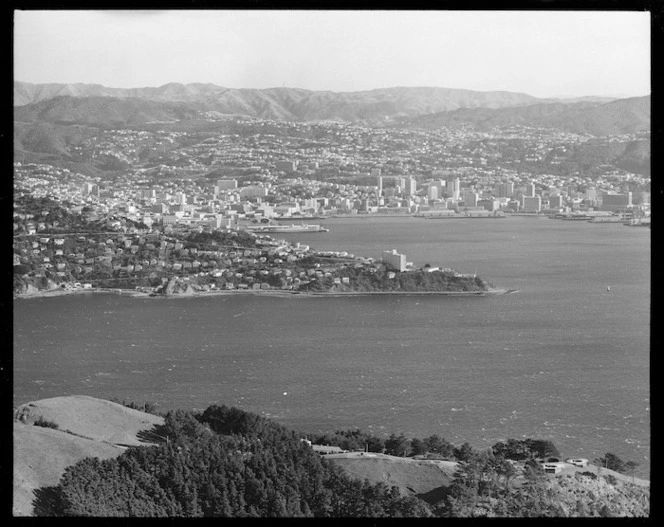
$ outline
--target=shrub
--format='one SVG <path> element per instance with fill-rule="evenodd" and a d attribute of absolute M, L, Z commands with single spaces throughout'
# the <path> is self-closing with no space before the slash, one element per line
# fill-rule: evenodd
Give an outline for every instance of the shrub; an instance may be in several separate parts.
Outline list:
<path fill-rule="evenodd" d="M 609 474 L 608 474 L 604 476 L 604 477 L 607 482 L 612 485 L 616 485 L 617 481 L 617 480 L 613 475 Z"/>
<path fill-rule="evenodd" d="M 59 425 L 53 421 L 50 421 L 45 419 L 41 416 L 40 416 L 33 422 L 34 426 L 46 427 L 47 428 L 58 429 Z"/>

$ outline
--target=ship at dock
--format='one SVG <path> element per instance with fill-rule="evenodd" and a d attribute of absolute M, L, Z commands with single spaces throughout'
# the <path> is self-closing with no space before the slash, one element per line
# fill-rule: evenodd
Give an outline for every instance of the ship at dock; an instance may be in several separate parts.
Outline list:
<path fill-rule="evenodd" d="M 284 216 L 280 217 L 278 216 L 272 218 L 272 221 L 283 222 L 298 220 L 306 221 L 315 220 L 324 220 L 327 218 L 324 216 L 319 216 L 313 215 L 309 216 L 299 215 L 294 215 L 292 216 Z"/>
<path fill-rule="evenodd" d="M 611 215 L 612 216 L 595 216 L 588 220 L 589 223 L 623 223 L 626 221 L 624 217 Z"/>
<path fill-rule="evenodd" d="M 462 213 L 452 213 L 448 214 L 440 213 L 423 213 L 415 214 L 416 217 L 421 217 L 427 219 L 502 219 L 507 218 L 507 215 L 501 212 L 488 213 L 468 212 L 464 212 Z"/>
<path fill-rule="evenodd" d="M 552 217 L 555 219 L 558 219 L 566 221 L 589 221 L 593 217 L 585 214 L 573 213 L 571 214 L 556 214 Z"/>
<path fill-rule="evenodd" d="M 634 227 L 646 227 L 650 228 L 651 226 L 651 218 L 649 217 L 646 217 L 642 218 L 636 218 L 630 219 L 630 220 L 623 223 L 625 226 Z"/>
<path fill-rule="evenodd" d="M 290 233 L 313 232 L 327 232 L 330 230 L 318 224 L 308 224 L 300 223 L 302 224 L 280 225 L 271 224 L 267 225 L 249 225 L 245 227 L 245 230 L 256 233 Z"/>

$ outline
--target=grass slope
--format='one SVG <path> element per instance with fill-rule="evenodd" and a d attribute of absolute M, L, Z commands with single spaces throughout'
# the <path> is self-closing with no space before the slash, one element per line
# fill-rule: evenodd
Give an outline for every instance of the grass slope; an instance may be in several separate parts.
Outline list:
<path fill-rule="evenodd" d="M 33 423 L 39 416 L 48 421 L 53 421 L 58 424 L 60 430 L 66 431 L 94 440 L 129 446 L 138 446 L 146 444 L 138 438 L 139 432 L 150 429 L 154 426 L 163 424 L 164 418 L 125 407 L 117 403 L 82 395 L 49 398 L 21 405 L 15 415 L 25 423 Z"/>
<path fill-rule="evenodd" d="M 163 424 L 163 418 L 128 408 L 116 403 L 87 396 L 64 396 L 26 403 L 15 410 L 13 433 L 14 444 L 13 459 L 14 463 L 13 486 L 13 516 L 30 516 L 35 514 L 36 490 L 57 485 L 66 468 L 87 457 L 96 457 L 103 459 L 119 456 L 125 449 L 125 445 L 147 445 L 139 437 L 142 432 L 151 430 L 155 425 Z M 58 429 L 46 428 L 32 425 L 39 418 L 57 423 Z"/>
<path fill-rule="evenodd" d="M 85 457 L 95 457 L 106 459 L 120 455 L 125 449 L 114 445 L 72 435 L 58 430 L 22 424 L 15 421 L 13 429 L 14 448 L 13 457 L 14 462 L 13 477 L 13 516 L 33 516 L 33 503 L 36 497 L 35 490 L 57 485 L 66 467 L 72 465 Z"/>
<path fill-rule="evenodd" d="M 397 486 L 404 495 L 414 495 L 431 502 L 440 500 L 445 493 L 446 488 L 451 485 L 456 466 L 456 462 L 427 460 L 419 460 L 372 453 L 350 453 L 324 456 L 328 459 L 341 466 L 350 476 L 362 479 L 367 479 L 372 483 L 382 482 L 389 486 Z"/>

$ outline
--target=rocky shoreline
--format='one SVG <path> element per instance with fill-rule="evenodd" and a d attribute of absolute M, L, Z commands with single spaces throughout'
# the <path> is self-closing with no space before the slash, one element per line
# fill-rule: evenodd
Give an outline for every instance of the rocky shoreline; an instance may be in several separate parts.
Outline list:
<path fill-rule="evenodd" d="M 191 289 L 182 292 L 166 293 L 152 293 L 128 289 L 108 288 L 82 289 L 57 289 L 35 291 L 27 293 L 15 294 L 13 299 L 47 298 L 71 295 L 104 293 L 109 294 L 118 294 L 131 297 L 148 298 L 186 298 L 199 297 L 245 295 L 266 296 L 283 298 L 304 297 L 334 297 L 357 296 L 457 296 L 495 296 L 515 293 L 519 290 L 509 289 L 490 289 L 482 291 L 374 291 L 316 292 L 280 290 L 232 290 L 198 291 Z"/>

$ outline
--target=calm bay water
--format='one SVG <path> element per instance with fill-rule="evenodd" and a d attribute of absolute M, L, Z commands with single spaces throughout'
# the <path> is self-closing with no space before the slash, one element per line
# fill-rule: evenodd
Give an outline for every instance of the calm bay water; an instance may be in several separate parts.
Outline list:
<path fill-rule="evenodd" d="M 607 451 L 641 463 L 640 476 L 648 475 L 650 451 L 649 346 L 650 302 L 650 229 L 514 217 L 503 220 L 428 220 L 412 218 L 325 219 L 329 232 L 284 235 L 320 250 L 341 250 L 378 259 L 382 250 L 396 248 L 417 266 L 427 263 L 480 274 L 499 287 L 518 289 L 518 294 L 480 298 L 406 297 L 307 298 L 226 297 L 151 299 L 95 294 L 43 299 L 22 299 L 14 302 L 14 404 L 71 393 L 159 403 L 158 409 L 202 409 L 213 403 L 235 405 L 267 416 L 296 429 L 314 431 L 356 426 L 379 433 L 399 432 L 418 437 L 436 433 L 456 444 L 466 441 L 480 448 L 509 437 L 550 438 L 563 454 L 592 458 Z"/>

